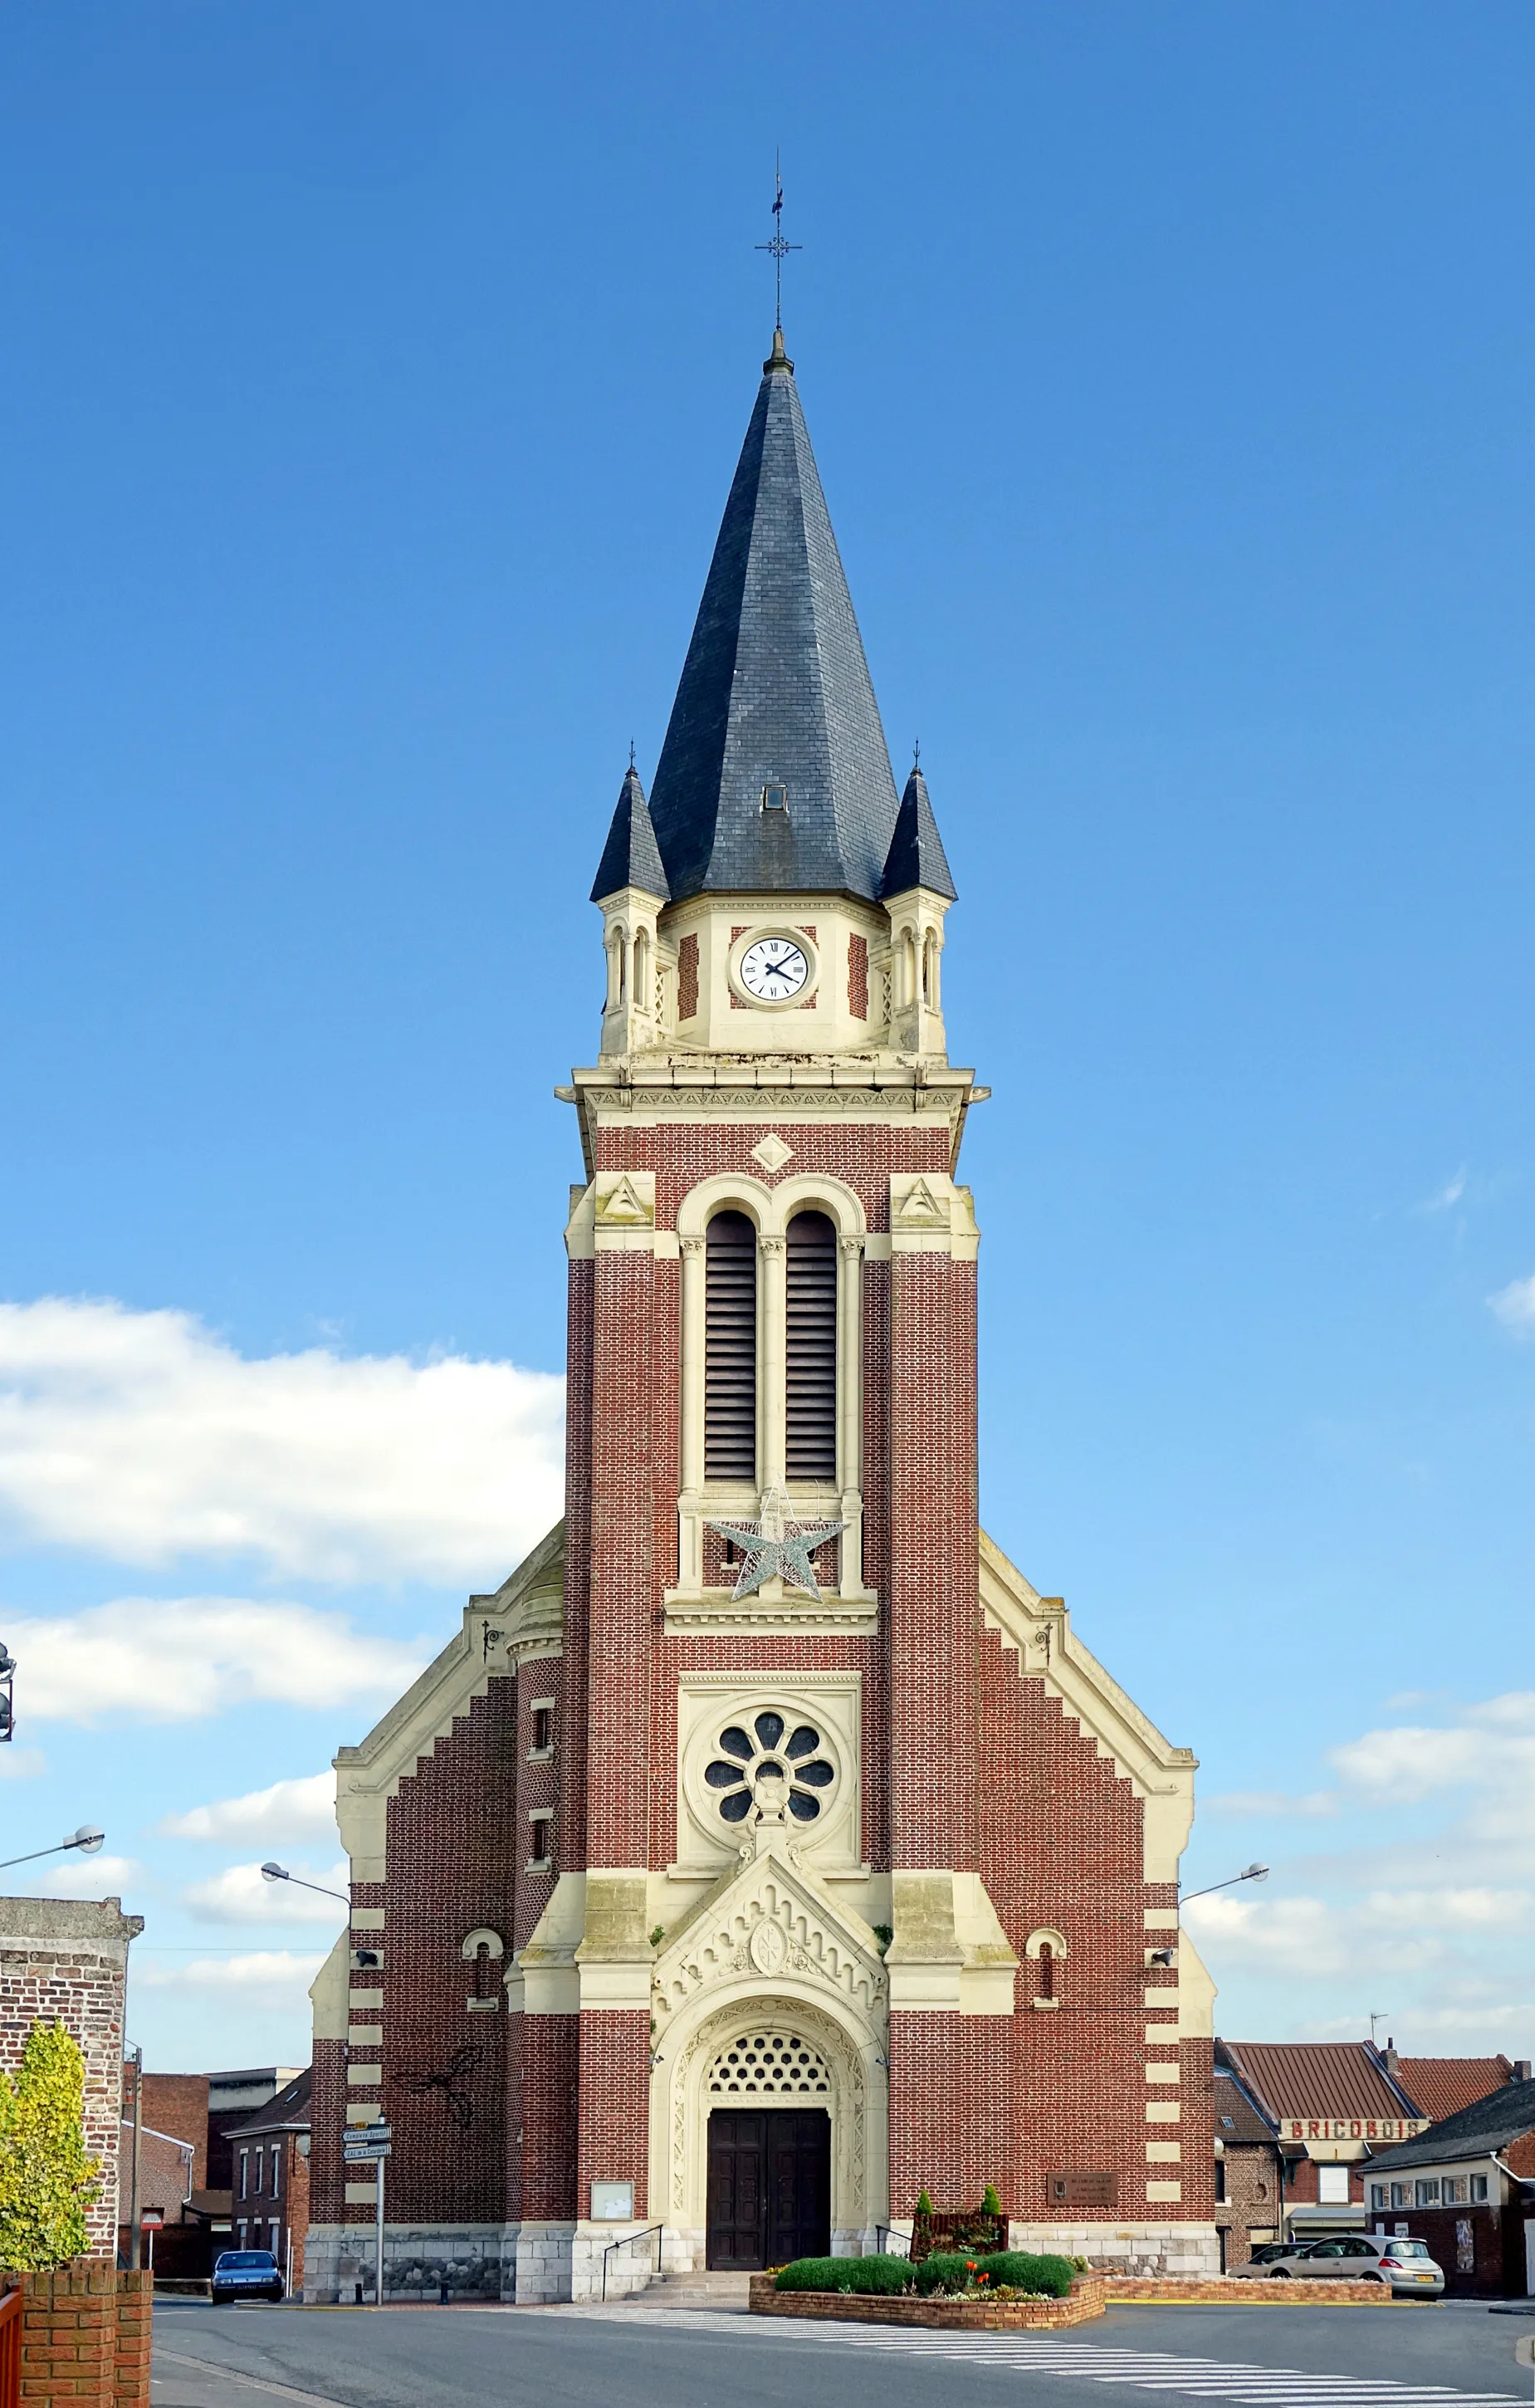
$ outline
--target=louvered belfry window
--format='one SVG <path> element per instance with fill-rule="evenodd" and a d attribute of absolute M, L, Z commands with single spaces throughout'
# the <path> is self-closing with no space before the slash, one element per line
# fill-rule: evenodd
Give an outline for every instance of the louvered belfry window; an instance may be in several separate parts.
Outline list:
<path fill-rule="evenodd" d="M 786 1470 L 790 1484 L 835 1482 L 837 1474 L 837 1233 L 831 1219 L 820 1211 L 803 1211 L 789 1221 L 787 1231 Z"/>
<path fill-rule="evenodd" d="M 754 1484 L 756 1477 L 756 1323 L 757 1237 L 750 1217 L 736 1210 L 718 1212 L 708 1225 L 706 1251 L 705 1474 L 707 1481 Z"/>

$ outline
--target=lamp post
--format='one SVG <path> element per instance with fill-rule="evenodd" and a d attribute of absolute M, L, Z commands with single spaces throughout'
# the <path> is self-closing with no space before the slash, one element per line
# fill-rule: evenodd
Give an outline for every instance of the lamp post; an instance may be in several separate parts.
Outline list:
<path fill-rule="evenodd" d="M 0 1641 L 0 1743 L 10 1742 L 14 1736 L 13 1678 L 16 1669 L 16 1661 L 4 1642 Z"/>
<path fill-rule="evenodd" d="M 58 1853 L 76 1851 L 87 1856 L 98 1853 L 104 1843 L 106 1833 L 96 1826 L 81 1825 L 75 1833 L 59 1843 L 7 1860 L 0 1860 L 0 1870 Z"/>
<path fill-rule="evenodd" d="M 268 1883 L 288 1882 L 335 1899 L 350 1907 L 351 1901 L 348 1896 L 294 1875 L 276 1862 L 263 1863 L 260 1869 L 263 1879 Z"/>
<path fill-rule="evenodd" d="M 1211 1894 L 1217 1890 L 1249 1881 L 1262 1881 L 1269 1877 L 1270 1868 L 1260 1863 L 1254 1863 L 1238 1874 L 1219 1883 L 1208 1885 L 1198 1892 L 1190 1893 L 1185 1897 L 1180 1895 L 1180 1909 L 1192 1899 Z"/>

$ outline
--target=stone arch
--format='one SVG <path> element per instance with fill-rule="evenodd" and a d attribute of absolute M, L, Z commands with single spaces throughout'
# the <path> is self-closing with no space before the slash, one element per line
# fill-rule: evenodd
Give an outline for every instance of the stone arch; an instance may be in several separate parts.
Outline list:
<path fill-rule="evenodd" d="M 708 2119 L 711 2108 L 730 2103 L 727 2095 L 711 2090 L 711 2079 L 732 2048 L 749 2047 L 761 2058 L 769 2050 L 781 2065 L 789 2052 L 812 2057 L 828 2086 L 800 2098 L 792 2092 L 761 2094 L 763 2105 L 825 2105 L 831 2118 L 831 2217 L 834 2251 L 871 2246 L 874 2223 L 888 2214 L 886 2101 L 879 2083 L 883 2053 L 874 2032 L 852 2032 L 839 2014 L 798 1995 L 792 1982 L 769 1990 L 732 1985 L 733 1994 L 701 2015 L 688 2030 L 670 2029 L 657 2074 L 660 2114 L 653 2115 L 652 2214 L 702 2263 L 707 2210 Z"/>

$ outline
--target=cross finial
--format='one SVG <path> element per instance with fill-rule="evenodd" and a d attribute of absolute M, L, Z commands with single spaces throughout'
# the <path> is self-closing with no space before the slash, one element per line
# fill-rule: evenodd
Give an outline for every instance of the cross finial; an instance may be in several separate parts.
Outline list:
<path fill-rule="evenodd" d="M 920 768 L 920 738 L 913 738 L 913 769 Z"/>
<path fill-rule="evenodd" d="M 776 299 L 775 328 L 778 335 L 782 337 L 782 271 L 783 259 L 791 252 L 804 247 L 787 242 L 783 237 L 782 220 L 783 202 L 780 155 L 775 149 L 775 197 L 772 207 L 774 227 L 770 241 L 754 247 L 767 251 L 773 258 L 775 265 L 775 295 Z M 780 342 L 774 350 L 782 349 Z"/>
<path fill-rule="evenodd" d="M 631 737 L 629 748 L 629 767 L 632 772 L 636 767 L 636 742 Z"/>

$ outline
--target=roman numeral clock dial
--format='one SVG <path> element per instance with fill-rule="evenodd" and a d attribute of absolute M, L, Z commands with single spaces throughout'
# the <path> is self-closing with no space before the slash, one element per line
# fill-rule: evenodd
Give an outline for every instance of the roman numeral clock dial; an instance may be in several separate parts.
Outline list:
<path fill-rule="evenodd" d="M 805 952 L 788 938 L 768 937 L 754 941 L 740 958 L 739 978 L 748 994 L 764 1003 L 782 1003 L 793 999 L 804 988 L 811 968 Z"/>

